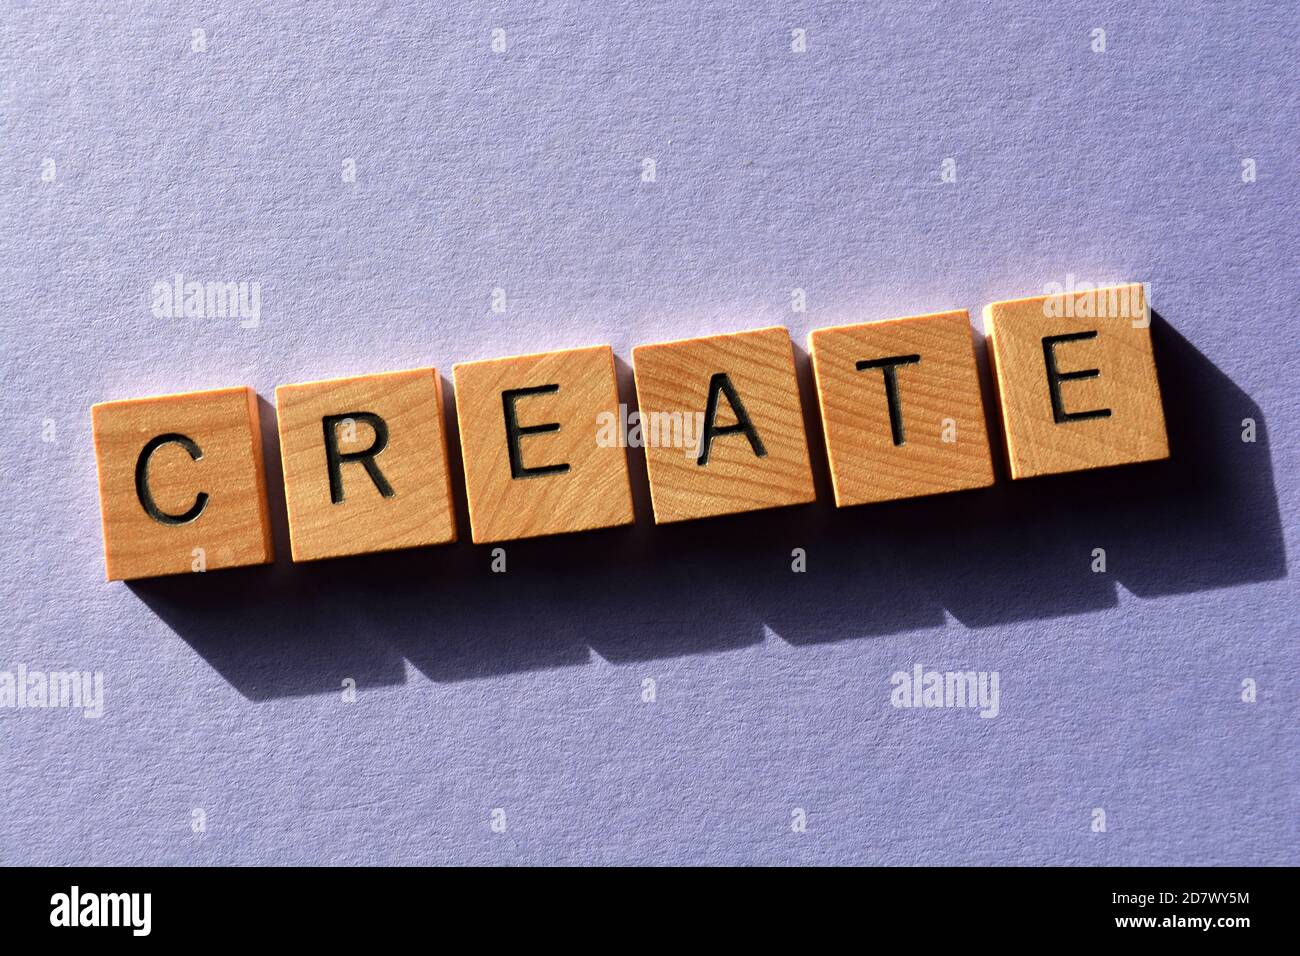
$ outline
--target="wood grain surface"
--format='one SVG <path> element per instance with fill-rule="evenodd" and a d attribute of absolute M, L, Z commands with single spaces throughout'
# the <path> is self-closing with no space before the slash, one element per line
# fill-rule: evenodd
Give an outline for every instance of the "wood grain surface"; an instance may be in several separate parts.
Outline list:
<path fill-rule="evenodd" d="M 251 388 L 237 387 L 101 403 L 92 406 L 92 427 L 97 464 L 107 579 L 126 580 L 272 562 L 273 552 L 266 495 L 257 396 Z M 158 517 L 150 517 L 139 484 Z M 151 444 L 157 446 L 142 464 L 142 455 Z"/>
<path fill-rule="evenodd" d="M 659 524 L 810 502 L 815 494 L 789 332 L 781 326 L 750 331 L 634 347 L 634 369 L 642 430 L 656 439 L 647 440 L 646 456 L 655 521 Z M 712 385 L 724 374 L 761 444 L 761 454 L 746 432 L 734 431 L 715 436 L 709 444 L 707 456 L 675 439 L 677 434 L 700 441 Z M 726 428 L 741 424 L 740 413 L 729 396 L 720 392 L 716 401 L 716 425 Z"/>
<path fill-rule="evenodd" d="M 992 303 L 983 309 L 997 387 L 1011 477 L 1021 478 L 1167 458 L 1169 450 L 1149 326 L 1149 313 L 1140 283 L 1064 295 L 1042 296 Z"/>
<path fill-rule="evenodd" d="M 492 542 L 624 525 L 634 521 L 625 447 L 617 442 L 601 444 L 598 416 L 619 416 L 619 400 L 611 347 L 597 346 L 457 364 L 453 373 L 472 537 L 475 542 Z M 513 441 L 507 434 L 507 404 L 516 430 Z"/>
<path fill-rule="evenodd" d="M 279 386 L 276 391 L 278 422 L 293 560 L 302 561 L 446 543 L 456 538 L 440 379 L 433 367 Z M 382 448 L 368 458 L 379 478 L 372 477 L 364 459 L 354 457 L 374 450 L 379 436 L 370 416 L 376 416 L 382 433 Z M 327 454 L 327 417 L 340 460 L 334 472 Z"/>
<path fill-rule="evenodd" d="M 810 332 L 809 342 L 836 505 L 845 506 L 984 487 L 993 483 L 992 464 L 968 312 L 962 310 L 820 329 Z"/>

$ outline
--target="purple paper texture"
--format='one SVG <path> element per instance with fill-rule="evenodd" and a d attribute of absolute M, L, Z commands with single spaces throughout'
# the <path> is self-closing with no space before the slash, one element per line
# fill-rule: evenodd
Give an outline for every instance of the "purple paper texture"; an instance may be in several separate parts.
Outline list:
<path fill-rule="evenodd" d="M 102 674 L 102 716 L 89 707 L 0 706 L 0 863 L 700 863 L 1297 864 L 1297 381 L 1297 14 L 1290 4 L 990 4 L 666 3 L 275 4 L 7 3 L 0 27 L 4 425 L 1 435 L 4 634 L 0 670 Z M 1052 283 L 1147 281 L 1174 460 L 840 512 L 832 506 L 805 357 L 800 360 L 820 502 L 810 507 L 654 528 L 639 451 L 631 456 L 639 520 L 634 528 L 509 544 L 506 574 L 491 573 L 491 547 L 468 544 L 296 567 L 289 561 L 272 404 L 276 384 L 459 361 L 610 342 L 630 402 L 632 345 L 781 323 L 799 346 L 813 328 L 965 307 L 1044 292 Z M 267 568 L 106 585 L 89 411 L 95 401 L 247 383 L 260 392 L 279 561 Z M 898 707 L 891 675 L 916 669 L 998 675 L 997 709 Z M 183 281 L 248 283 L 235 315 L 166 316 L 154 287 Z"/>

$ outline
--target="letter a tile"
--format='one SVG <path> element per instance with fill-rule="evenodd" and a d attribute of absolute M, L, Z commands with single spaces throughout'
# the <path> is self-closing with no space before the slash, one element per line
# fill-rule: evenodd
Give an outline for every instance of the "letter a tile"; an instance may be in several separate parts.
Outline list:
<path fill-rule="evenodd" d="M 274 559 L 265 487 L 257 395 L 251 388 L 239 387 L 101 403 L 92 406 L 92 429 L 97 463 L 107 579 L 123 580 L 268 563 Z"/>
<path fill-rule="evenodd" d="M 809 340 L 836 503 L 840 507 L 989 486 L 993 483 L 991 459 L 968 312 L 956 311 L 814 330 Z"/>
<path fill-rule="evenodd" d="M 790 338 L 785 327 L 772 328 L 635 347 L 633 351 L 640 420 L 656 524 L 811 502 L 815 495 Z"/>
<path fill-rule="evenodd" d="M 435 368 L 417 369 L 281 386 L 276 390 L 280 440 L 293 560 L 302 561 L 446 543 L 456 538 L 442 406 L 441 383 Z"/>
<path fill-rule="evenodd" d="M 984 317 L 997 384 L 1012 478 L 1020 478 L 1168 458 L 1169 450 L 1149 326 L 1149 314 L 1141 284 L 998 302 L 985 306 Z"/>
<path fill-rule="evenodd" d="M 457 364 L 453 367 L 457 412 L 473 541 L 483 543 L 625 525 L 634 521 L 625 447 L 617 425 L 621 420 L 612 350 L 608 345 Z"/>

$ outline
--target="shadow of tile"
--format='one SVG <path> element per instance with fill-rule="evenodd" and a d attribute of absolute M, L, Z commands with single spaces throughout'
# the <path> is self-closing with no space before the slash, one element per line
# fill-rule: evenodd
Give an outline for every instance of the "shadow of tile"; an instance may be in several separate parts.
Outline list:
<path fill-rule="evenodd" d="M 343 678 L 351 677 L 361 687 L 401 684 L 405 678 L 405 663 L 385 639 L 361 627 L 346 594 L 323 593 L 313 577 L 287 566 L 227 570 L 133 582 L 127 586 L 164 622 L 232 686 L 248 699 L 259 700 L 341 691 Z"/>
<path fill-rule="evenodd" d="M 708 556 L 693 554 L 668 558 L 661 548 L 647 549 L 642 528 L 624 528 L 461 549 L 470 559 L 455 572 L 454 597 L 440 598 L 436 612 L 437 631 L 390 634 L 398 650 L 430 680 L 445 681 L 590 662 L 592 651 L 609 661 L 641 660 L 733 649 L 761 639 L 761 624 L 750 615 L 717 612 L 719 586 L 700 570 Z M 489 571 L 496 546 L 505 551 L 506 573 Z M 711 626 L 700 627 L 700 602 L 714 609 Z"/>
<path fill-rule="evenodd" d="M 1127 478 L 1118 471 L 1106 475 L 1096 494 L 1110 508 L 1109 533 L 1115 544 L 1113 570 L 1125 587 L 1142 598 L 1189 593 L 1282 578 L 1287 574 L 1285 545 L 1274 480 L 1267 425 L 1258 405 L 1160 316 L 1152 312 L 1152 335 L 1164 398 L 1171 449 L 1171 460 L 1136 470 Z M 1252 444 L 1242 440 L 1244 418 L 1255 421 L 1256 439 Z"/>

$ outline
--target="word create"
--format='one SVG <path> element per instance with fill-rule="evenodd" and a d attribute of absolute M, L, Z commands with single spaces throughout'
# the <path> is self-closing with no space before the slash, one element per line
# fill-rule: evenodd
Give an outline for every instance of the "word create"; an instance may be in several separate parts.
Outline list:
<path fill-rule="evenodd" d="M 471 539 L 481 543 L 621 526 L 635 521 L 626 446 L 644 446 L 654 520 L 660 524 L 812 502 L 816 495 L 792 346 L 787 329 L 777 327 L 635 347 L 633 360 L 638 422 L 655 426 L 651 441 L 614 433 L 631 419 L 619 394 L 611 347 L 600 346 L 457 364 L 452 376 Z M 119 580 L 266 563 L 274 560 L 257 395 L 245 387 L 100 403 L 92 408 L 107 576 Z M 277 387 L 278 429 L 292 558 L 303 561 L 454 542 L 458 537 L 441 381 L 435 368 L 424 368 Z M 836 506 L 842 507 L 991 486 L 994 472 L 969 315 L 964 310 L 814 330 L 808 348 Z M 1015 479 L 1167 458 L 1169 449 L 1141 284 L 992 303 L 983 310 L 1009 473 Z"/>

